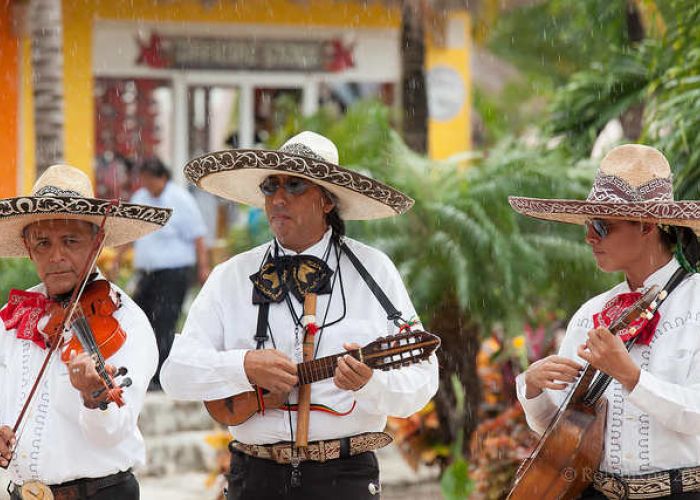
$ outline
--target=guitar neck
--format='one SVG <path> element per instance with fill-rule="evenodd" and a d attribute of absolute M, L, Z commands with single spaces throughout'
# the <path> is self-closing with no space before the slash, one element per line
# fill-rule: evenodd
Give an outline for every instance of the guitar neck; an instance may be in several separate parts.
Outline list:
<path fill-rule="evenodd" d="M 299 381 L 299 385 L 308 384 L 312 383 L 333 377 L 340 357 L 348 354 L 357 359 L 361 359 L 361 349 L 357 349 L 300 363 L 297 366 L 297 373 Z"/>

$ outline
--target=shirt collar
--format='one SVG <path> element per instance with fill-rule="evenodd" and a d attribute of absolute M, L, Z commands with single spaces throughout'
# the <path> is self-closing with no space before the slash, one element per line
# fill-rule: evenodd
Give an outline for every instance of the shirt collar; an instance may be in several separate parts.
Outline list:
<path fill-rule="evenodd" d="M 656 285 L 663 288 L 676 270 L 680 267 L 676 259 L 672 257 L 669 262 L 652 273 L 644 281 L 642 289 L 648 289 L 653 286 Z M 629 289 L 629 284 L 625 282 L 628 289 Z M 637 291 L 642 291 L 638 289 Z"/>
<path fill-rule="evenodd" d="M 319 241 L 303 251 L 299 253 L 285 247 L 277 240 L 277 243 L 282 254 L 291 255 L 295 255 L 299 254 L 310 255 L 323 259 L 326 253 L 332 233 L 332 229 L 330 227 L 324 234 L 322 238 Z"/>

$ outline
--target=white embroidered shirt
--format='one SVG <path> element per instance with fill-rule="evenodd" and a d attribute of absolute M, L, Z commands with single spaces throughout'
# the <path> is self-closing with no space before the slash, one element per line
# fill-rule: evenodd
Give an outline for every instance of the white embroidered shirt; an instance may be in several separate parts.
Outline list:
<path fill-rule="evenodd" d="M 137 419 L 143 404 L 147 386 L 157 367 L 157 349 L 153 331 L 143 311 L 119 288 L 112 284 L 112 289 L 120 293 L 121 307 L 113 314 L 126 334 L 126 341 L 119 351 L 107 360 L 107 364 L 126 367 L 133 384 L 124 389 L 125 406 L 119 408 L 112 402 L 106 411 L 85 408 L 79 393 L 70 383 L 66 365 L 55 353 L 36 394 L 32 409 L 19 432 L 20 436 L 14 457 L 8 470 L 11 479 L 19 485 L 28 480 L 38 480 L 46 484 L 58 484 L 76 479 L 101 477 L 119 472 L 145 463 L 145 446 L 137 425 Z M 7 331 L 0 320 L 0 425 L 13 426 L 47 352 L 29 340 L 17 339 L 15 330 Z M 45 293 L 45 286 L 39 285 L 29 291 Z"/>
<path fill-rule="evenodd" d="M 603 458 L 600 465 L 601 470 L 618 474 L 637 475 L 663 470 L 700 465 L 700 274 L 694 274 L 679 285 L 659 308 L 660 320 L 650 345 L 635 345 L 630 352 L 632 358 L 641 368 L 640 380 L 630 393 L 614 380 L 606 390 L 608 406 Z M 576 354 L 577 347 L 585 342 L 588 332 L 593 328 L 592 315 L 601 311 L 607 302 L 618 294 L 631 292 L 626 281 L 590 300 L 579 309 L 570 321 L 559 354 L 585 364 Z M 526 399 L 524 375 L 517 377 L 517 391 L 531 428 L 540 434 L 544 431 L 567 391 L 546 390 L 536 398 Z M 643 290 L 655 284 L 662 288 L 680 265 L 673 259 L 644 280 Z"/>
<path fill-rule="evenodd" d="M 253 390 L 244 370 L 243 362 L 246 351 L 256 349 L 254 338 L 259 307 L 252 304 L 253 286 L 249 276 L 258 271 L 272 244 L 265 244 L 239 255 L 216 267 L 192 305 L 182 334 L 177 336 L 169 357 L 162 368 L 161 382 L 166 393 L 178 399 L 205 400 L 218 399 Z M 338 389 L 331 378 L 311 384 L 311 402 L 348 415 L 339 416 L 320 411 L 310 413 L 309 441 L 324 440 L 355 435 L 363 432 L 384 430 L 387 415 L 407 416 L 421 409 L 437 391 L 438 369 L 434 353 L 430 360 L 388 372 L 375 370 L 369 382 L 357 392 Z M 343 343 L 356 342 L 362 346 L 397 330 L 346 255 L 340 254 L 340 271 L 332 295 L 318 295 L 316 319 L 319 325 L 332 322 L 344 315 L 340 276 L 345 296 L 345 318 L 316 335 L 317 357 L 344 352 Z M 386 255 L 375 249 L 348 238 L 348 244 L 397 308 L 407 320 L 415 316 L 415 311 L 396 268 Z M 248 444 L 265 444 L 291 440 L 292 431 L 296 429 L 296 412 L 267 409 L 264 415 L 256 414 L 247 421 L 230 429 L 235 439 Z M 299 354 L 296 339 L 304 332 L 298 331 L 285 301 L 271 304 L 268 324 L 274 343 L 267 341 L 265 348 L 275 347 L 297 363 Z M 330 229 L 321 240 L 303 253 L 323 258 L 329 246 Z M 337 273 L 338 261 L 332 251 L 327 264 Z M 293 297 L 292 302 L 297 316 L 302 312 L 302 305 Z M 297 402 L 295 389 L 290 396 L 290 403 Z M 281 248 L 287 254 L 295 254 L 290 250 Z"/>

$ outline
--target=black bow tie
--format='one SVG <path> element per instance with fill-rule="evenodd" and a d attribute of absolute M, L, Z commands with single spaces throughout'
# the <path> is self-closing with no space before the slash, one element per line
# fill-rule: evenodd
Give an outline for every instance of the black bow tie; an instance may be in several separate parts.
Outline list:
<path fill-rule="evenodd" d="M 333 272 L 324 261 L 316 257 L 308 255 L 296 255 L 292 256 L 282 256 L 269 259 L 258 272 L 249 277 L 254 284 L 253 293 L 253 303 L 258 304 L 270 302 L 281 302 L 289 291 L 300 301 L 303 302 L 306 293 L 325 294 L 331 293 L 331 286 L 330 279 Z"/>

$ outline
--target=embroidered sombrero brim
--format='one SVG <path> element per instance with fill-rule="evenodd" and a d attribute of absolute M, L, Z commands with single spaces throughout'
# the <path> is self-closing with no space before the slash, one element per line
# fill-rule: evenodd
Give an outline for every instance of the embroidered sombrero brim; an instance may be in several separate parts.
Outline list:
<path fill-rule="evenodd" d="M 278 174 L 292 175 L 306 178 L 325 188 L 337 197 L 339 213 L 344 220 L 369 220 L 399 215 L 410 209 L 414 202 L 411 198 L 389 186 L 364 175 L 323 160 L 278 151 L 241 149 L 215 152 L 198 157 L 187 163 L 184 170 L 187 179 L 202 189 L 226 199 L 264 209 L 265 199 L 259 188 L 260 183 L 269 175 Z"/>
<path fill-rule="evenodd" d="M 594 202 L 583 200 L 542 199 L 523 197 L 509 197 L 508 201 L 513 209 L 522 214 L 534 218 L 576 224 L 582 224 L 593 218 L 606 218 L 650 222 L 669 225 L 691 227 L 695 232 L 700 234 L 700 201 L 661 201 L 613 203 L 607 202 Z"/>
<path fill-rule="evenodd" d="M 98 224 L 102 222 L 104 214 L 110 204 L 108 200 L 78 197 L 52 196 L 28 196 L 0 200 L 0 256 L 11 257 L 29 256 L 22 242 L 22 231 L 28 225 L 39 220 L 54 219 L 69 219 L 82 220 Z M 164 226 L 172 213 L 171 209 L 127 203 L 122 203 L 113 207 L 105 223 L 105 246 L 117 246 L 134 241 Z"/>

